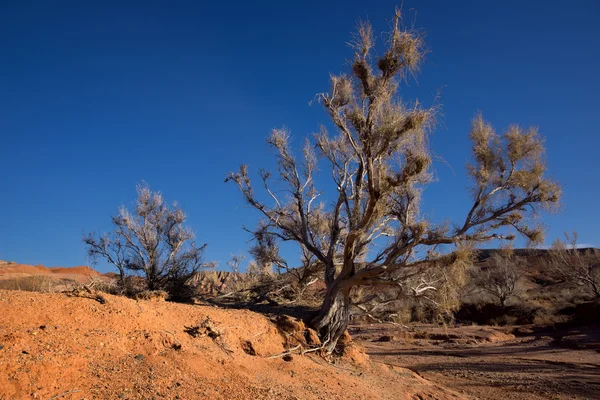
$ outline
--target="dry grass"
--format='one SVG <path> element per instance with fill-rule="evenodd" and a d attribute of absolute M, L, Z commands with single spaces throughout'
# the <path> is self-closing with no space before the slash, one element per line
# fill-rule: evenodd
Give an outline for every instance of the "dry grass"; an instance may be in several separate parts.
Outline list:
<path fill-rule="evenodd" d="M 47 276 L 27 276 L 23 277 L 19 277 L 8 279 L 0 280 L 0 289 L 7 290 L 16 290 L 34 292 L 54 292 L 58 282 L 57 280 Z"/>

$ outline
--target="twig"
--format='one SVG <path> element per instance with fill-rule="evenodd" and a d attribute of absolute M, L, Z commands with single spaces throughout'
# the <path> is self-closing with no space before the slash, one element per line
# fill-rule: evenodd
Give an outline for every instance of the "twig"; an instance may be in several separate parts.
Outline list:
<path fill-rule="evenodd" d="M 321 350 L 325 347 L 324 346 L 320 346 L 313 348 L 312 348 L 305 350 L 303 349 L 302 345 L 298 345 L 294 347 L 289 349 L 282 353 L 275 355 L 267 357 L 265 358 L 271 359 L 285 357 L 285 356 L 293 354 L 294 351 L 299 350 L 300 350 L 299 354 L 303 355 Z"/>
<path fill-rule="evenodd" d="M 286 351 L 282 353 L 275 355 L 267 357 L 269 359 L 279 358 L 288 355 L 292 354 L 292 352 L 301 348 L 302 347 L 301 345 L 297 345 L 296 347 L 289 349 Z"/>
<path fill-rule="evenodd" d="M 50 400 L 58 399 L 59 398 L 64 396 L 68 394 L 74 393 L 81 392 L 81 390 L 75 389 L 73 390 L 67 391 L 63 393 L 57 395 L 49 399 Z"/>

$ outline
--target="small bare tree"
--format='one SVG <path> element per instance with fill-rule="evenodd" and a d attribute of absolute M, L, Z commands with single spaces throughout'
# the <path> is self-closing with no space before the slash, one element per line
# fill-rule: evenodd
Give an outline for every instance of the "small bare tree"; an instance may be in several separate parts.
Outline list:
<path fill-rule="evenodd" d="M 227 261 L 228 266 L 231 268 L 232 272 L 236 275 L 240 273 L 240 267 L 246 258 L 247 257 L 243 254 L 232 254 L 229 261 Z"/>
<path fill-rule="evenodd" d="M 349 324 L 350 292 L 356 286 L 397 285 L 401 282 L 394 278 L 398 270 L 423 265 L 448 266 L 460 259 L 463 252 L 440 253 L 436 250 L 442 245 L 463 249 L 475 244 L 497 239 L 514 239 L 511 229 L 536 242 L 542 238 L 542 230 L 530 224 L 531 216 L 541 207 L 559 202 L 559 186 L 545 177 L 544 145 L 535 129 L 524 130 L 514 125 L 502 136 L 497 135 L 492 127 L 479 116 L 474 119 L 470 133 L 474 160 L 467 168 L 472 179 L 473 202 L 463 221 L 454 225 L 436 225 L 419 213 L 422 190 L 431 179 L 430 170 L 432 160 L 427 138 L 434 123 L 436 108 L 423 108 L 419 102 L 409 105 L 399 97 L 400 84 L 417 71 L 426 52 L 422 38 L 418 31 L 402 28 L 401 15 L 397 10 L 383 54 L 374 57 L 375 36 L 370 23 L 361 23 L 352 43 L 355 53 L 351 74 L 330 77 L 330 92 L 318 95 L 336 130 L 331 136 L 323 126 L 312 142 L 306 140 L 301 158 L 298 162 L 291 149 L 288 131 L 275 129 L 267 141 L 276 151 L 279 177 L 289 196 L 282 196 L 274 189 L 269 171 L 260 170 L 261 182 L 269 202 L 256 195 L 247 167 L 243 164 L 237 173 L 231 173 L 227 179 L 236 183 L 247 202 L 263 215 L 262 232 L 275 240 L 295 241 L 308 250 L 323 266 L 327 292 L 319 312 L 311 323 L 321 336 L 326 351 L 331 352 Z M 320 200 L 321 193 L 316 187 L 315 174 L 320 161 L 328 165 L 336 195 L 330 204 Z"/>
<path fill-rule="evenodd" d="M 594 298 L 600 301 L 600 250 L 596 249 L 579 249 L 577 243 L 577 232 L 572 235 L 566 235 L 566 241 L 556 240 L 550 252 L 550 267 L 559 274 L 562 279 L 581 290 L 586 295 Z"/>
<path fill-rule="evenodd" d="M 475 283 L 482 291 L 495 298 L 499 303 L 501 307 L 505 307 L 507 302 L 510 298 L 518 295 L 518 283 L 524 275 L 524 267 L 522 262 L 518 259 L 508 250 L 503 254 L 494 254 L 483 269 L 478 275 Z"/>
<path fill-rule="evenodd" d="M 175 203 L 170 208 L 165 202 L 161 193 L 151 191 L 147 184 L 139 184 L 137 188 L 137 198 L 134 213 L 122 206 L 117 216 L 111 217 L 115 229 L 110 233 L 102 235 L 91 233 L 85 235 L 83 239 L 87 247 L 88 254 L 94 261 L 100 256 L 119 270 L 119 280 L 121 287 L 125 289 L 125 282 L 128 272 L 141 273 L 145 279 L 145 284 L 148 290 L 166 290 L 173 296 L 177 297 L 189 279 L 200 270 L 213 265 L 203 261 L 203 251 L 207 245 L 196 246 L 193 232 L 184 226 L 186 215 Z"/>

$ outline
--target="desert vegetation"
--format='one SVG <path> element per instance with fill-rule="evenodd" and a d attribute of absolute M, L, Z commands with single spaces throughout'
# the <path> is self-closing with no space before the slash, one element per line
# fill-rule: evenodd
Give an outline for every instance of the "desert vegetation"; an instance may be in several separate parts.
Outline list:
<path fill-rule="evenodd" d="M 148 29 L 139 21 L 118 20 L 116 29 L 134 33 L 116 47 L 98 39 L 120 37 L 92 19 L 115 12 L 74 13 L 77 27 L 93 26 L 93 36 L 69 43 L 90 49 L 90 57 L 71 57 L 73 51 L 43 51 L 47 55 L 68 56 L 72 79 L 30 79 L 26 82 L 61 82 L 60 98 L 71 100 L 89 92 L 106 97 L 75 110 L 86 117 L 95 104 L 133 105 L 144 111 L 145 120 L 122 124 L 130 109 L 98 120 L 106 126 L 149 128 L 150 134 L 117 144 L 124 160 L 110 169 L 158 181 L 198 207 L 182 207 L 142 180 L 125 206 L 112 186 L 115 214 L 107 213 L 105 231 L 76 230 L 76 246 L 85 252 L 85 265 L 69 268 L 0 260 L 0 398 L 247 399 L 461 399 L 466 397 L 495 399 L 600 398 L 600 249 L 580 244 L 576 232 L 548 246 L 545 237 L 550 214 L 563 209 L 562 186 L 550 171 L 545 141 L 538 128 L 515 124 L 494 128 L 504 105 L 480 99 L 486 116 L 470 103 L 460 104 L 466 113 L 461 128 L 466 150 L 432 148 L 431 138 L 446 122 L 440 93 L 417 98 L 411 94 L 433 90 L 414 90 L 429 54 L 424 32 L 415 26 L 416 17 L 397 8 L 381 32 L 362 19 L 347 41 L 348 59 L 317 94 L 302 92 L 326 121 L 306 136 L 283 127 L 264 132 L 271 161 L 249 144 L 257 135 L 247 126 L 270 127 L 273 116 L 260 110 L 263 90 L 295 78 L 299 70 L 271 62 L 254 66 L 241 60 L 251 54 L 260 61 L 263 40 L 278 33 L 274 18 L 263 33 L 254 17 L 239 13 L 257 32 L 228 31 L 241 24 L 210 24 L 210 35 L 234 40 L 199 49 L 182 46 L 182 39 L 198 34 L 199 24 L 186 26 L 181 8 L 168 14 L 183 25 L 164 27 L 150 7 Z M 180 127 L 196 124 L 172 120 L 188 112 L 172 99 L 181 86 L 203 112 L 215 110 L 214 120 L 203 117 L 201 139 Z M 489 52 L 490 41 L 479 40 L 481 55 L 497 63 L 493 68 L 456 64 L 459 72 L 479 70 L 478 81 L 493 79 L 511 58 Z M 533 101 L 508 91 L 515 101 L 507 118 L 528 122 Z M 69 31 L 46 41 L 15 34 L 39 56 L 40 48 L 75 36 Z M 35 119 L 35 130 L 51 121 L 53 133 L 63 121 L 59 105 Z M 57 160 L 56 147 L 42 146 L 43 151 L 21 152 L 37 163 Z M 158 72 L 162 101 L 138 101 Z M 133 89 L 119 102 L 109 102 L 111 91 L 121 86 L 112 69 Z M 451 154 L 452 191 L 437 166 L 446 164 L 444 149 Z M 237 89 L 263 73 L 268 82 L 252 82 L 261 92 L 249 91 L 246 100 Z M 87 87 L 79 61 L 107 86 Z M 104 166 L 90 158 L 89 169 L 72 180 L 94 178 Z M 206 155 L 195 149 L 210 146 L 209 161 L 194 172 L 186 165 Z M 204 173 L 212 170 L 232 202 L 228 204 Z M 237 222 L 246 244 L 235 249 L 236 238 L 224 225 Z M 207 260 L 206 249 L 212 236 L 220 255 L 219 263 Z M 55 186 L 54 180 L 31 179 L 37 193 Z M 213 148 L 211 129 L 228 141 L 223 147 Z M 201 85 L 193 86 L 183 72 L 197 70 Z M 473 50 L 475 41 L 466 41 L 448 53 Z M 165 108 L 161 120 L 148 118 L 156 104 Z M 117 135 L 101 142 L 103 152 L 111 152 Z M 175 136 L 164 137 L 161 124 L 178 127 Z M 330 59 L 316 55 L 310 66 L 330 65 Z M 9 182 L 30 182 L 32 168 Z M 132 44 L 143 61 L 124 58 Z M 224 122 L 239 122 L 245 136 L 227 135 L 238 127 Z M 42 243 L 58 258 L 57 240 Z M 186 67 L 171 71 L 167 64 L 183 59 Z M 138 66 L 151 67 L 159 59 L 158 68 L 137 75 Z M 541 124 L 553 140 L 557 134 L 543 118 Z M 96 54 L 119 50 L 117 61 Z M 196 218 L 208 227 L 194 231 L 190 225 Z M 18 216 L 32 220 L 42 215 L 36 210 Z M 55 206 L 60 202 L 50 196 L 35 199 Z M 304 113 L 299 112 L 293 123 L 305 127 Z M 86 218 L 93 201 L 80 201 Z M 220 60 L 221 47 L 236 56 Z M 306 24 L 302 17 L 284 27 L 293 32 L 295 23 Z M 476 33 L 470 26 L 455 39 Z M 29 93 L 32 105 L 47 104 Z M 62 125 L 71 140 L 75 127 Z M 35 247 L 31 244 L 14 246 L 22 252 Z M 17 66 L 32 64 L 12 55 Z M 30 73 L 9 65 L 8 72 Z M 73 80 L 73 93 L 62 92 Z M 21 129 L 22 120 L 6 126 Z M 222 73 L 227 83 L 212 79 Z M 457 161 L 465 174 L 455 174 Z M 455 81 L 446 87 L 465 88 Z M 85 225 L 73 217 L 68 222 Z"/>
<path fill-rule="evenodd" d="M 509 250 L 508 254 L 494 254 L 487 267 L 476 275 L 475 287 L 480 289 L 485 293 L 496 299 L 501 307 L 505 307 L 508 300 L 513 297 L 518 295 L 518 284 L 524 275 L 525 271 L 522 261 L 514 257 Z"/>
<path fill-rule="evenodd" d="M 577 245 L 577 235 L 575 232 L 572 236 L 566 235 L 566 244 L 558 239 L 554 244 L 549 259 L 550 273 L 554 272 L 563 280 L 579 291 L 585 296 L 594 298 L 600 301 L 600 251 L 597 249 L 579 249 Z"/>
<path fill-rule="evenodd" d="M 196 245 L 194 232 L 185 226 L 186 214 L 176 203 L 168 205 L 160 192 L 153 192 L 146 183 L 138 185 L 134 210 L 122 206 L 113 218 L 111 233 L 87 233 L 83 239 L 91 261 L 103 259 L 117 270 L 116 278 L 90 278 L 85 290 L 127 295 L 136 299 L 165 298 L 181 301 L 204 301 L 242 308 L 264 303 L 277 307 L 302 307 L 313 311 L 300 316 L 318 333 L 321 349 L 330 355 L 352 321 L 388 322 L 401 325 L 413 322 L 452 324 L 456 321 L 501 324 L 553 321 L 562 310 L 599 297 L 599 251 L 577 249 L 576 237 L 557 243 L 549 251 L 511 249 L 518 235 L 533 246 L 543 241 L 543 228 L 539 221 L 539 212 L 555 210 L 560 201 L 561 187 L 547 176 L 543 139 L 534 128 L 525 129 L 513 124 L 500 135 L 479 113 L 472 119 L 470 134 L 472 159 L 467 165 L 472 201 L 463 220 L 438 223 L 420 212 L 423 191 L 432 181 L 432 155 L 427 139 L 436 126 L 439 103 L 427 106 L 401 98 L 403 86 L 416 76 L 427 52 L 421 31 L 405 25 L 398 9 L 382 44 L 376 43 L 374 30 L 368 22 L 360 22 L 350 44 L 355 54 L 347 74 L 331 75 L 329 91 L 316 95 L 330 119 L 330 124 L 306 139 L 301 153 L 294 152 L 287 129 L 274 129 L 267 141 L 276 154 L 277 173 L 259 170 L 260 189 L 255 190 L 251 173 L 245 165 L 226 177 L 239 188 L 245 201 L 261 215 L 256 229 L 245 229 L 253 240 L 247 254 L 234 254 L 227 263 L 231 272 L 205 272 L 216 265 L 203 259 L 205 245 Z M 4 280 L 2 288 L 52 292 L 53 285 L 45 276 Z M 301 256 L 298 262 L 287 260 L 279 254 L 282 241 L 296 243 Z M 501 250 L 480 250 L 490 244 L 500 246 Z M 553 289 L 535 294 L 538 287 Z"/>
<path fill-rule="evenodd" d="M 427 138 L 435 125 L 436 105 L 425 107 L 417 101 L 410 105 L 400 97 L 401 85 L 415 75 L 426 54 L 425 44 L 418 30 L 406 29 L 397 10 L 383 51 L 377 57 L 374 31 L 369 23 L 361 23 L 351 43 L 355 53 L 350 73 L 331 77 L 329 91 L 317 97 L 332 120 L 333 132 L 324 127 L 312 138 L 307 138 L 301 155 L 298 159 L 291 148 L 289 131 L 282 129 L 274 129 L 267 141 L 275 151 L 278 164 L 277 184 L 284 185 L 289 196 L 279 197 L 273 189 L 272 174 L 264 169 L 259 172 L 261 185 L 270 198 L 267 203 L 257 195 L 247 167 L 243 166 L 227 178 L 238 186 L 247 203 L 254 207 L 264 217 L 255 235 L 277 240 L 295 241 L 323 266 L 323 277 L 327 290 L 320 311 L 311 324 L 319 333 L 328 352 L 332 351 L 350 322 L 351 295 L 354 289 L 366 286 L 396 286 L 420 296 L 435 287 L 424 279 L 416 286 L 407 287 L 408 277 L 404 271 L 426 265 L 432 268 L 443 268 L 468 261 L 473 246 L 492 241 L 512 241 L 518 233 L 532 243 L 540 243 L 543 233 L 532 219 L 539 210 L 555 208 L 560 198 L 560 187 L 546 176 L 543 141 L 535 129 L 511 126 L 500 136 L 479 114 L 473 119 L 471 130 L 473 160 L 467 166 L 472 182 L 473 203 L 463 221 L 452 224 L 437 224 L 419 213 L 422 191 L 431 180 L 430 170 L 432 161 Z M 315 172 L 322 163 L 331 173 L 330 187 L 338 193 L 331 204 L 320 200 L 322 194 L 315 180 Z M 440 251 L 442 246 L 451 246 L 452 251 Z"/>
<path fill-rule="evenodd" d="M 141 183 L 137 188 L 137 198 L 134 212 L 122 206 L 117 216 L 112 217 L 113 231 L 107 234 L 99 235 L 92 233 L 85 235 L 83 240 L 87 246 L 89 256 L 93 258 L 102 257 L 119 271 L 118 283 L 123 292 L 129 293 L 135 290 L 133 283 L 139 274 L 143 277 L 143 284 L 148 291 L 164 290 L 175 298 L 181 298 L 186 292 L 189 280 L 199 271 L 214 266 L 203 260 L 203 253 L 206 245 L 196 246 L 194 233 L 184 225 L 187 216 L 175 203 L 170 208 L 165 202 L 161 193 L 151 191 L 147 185 Z"/>
<path fill-rule="evenodd" d="M 500 135 L 479 113 L 473 118 L 470 133 L 472 159 L 467 165 L 472 201 L 462 221 L 438 223 L 420 212 L 422 192 L 432 181 L 432 155 L 427 138 L 435 128 L 439 104 L 428 106 L 401 98 L 403 86 L 416 76 L 427 52 L 421 31 L 405 26 L 401 12 L 397 10 L 383 44 L 376 43 L 374 30 L 368 22 L 361 22 L 350 43 L 355 55 L 347 74 L 331 75 L 329 91 L 316 96 L 330 118 L 330 125 L 306 140 L 301 153 L 294 153 L 287 129 L 274 129 L 267 141 L 276 154 L 277 173 L 259 170 L 260 191 L 254 188 L 250 170 L 244 165 L 225 179 L 238 187 L 247 203 L 261 214 L 257 229 L 246 229 L 253 241 L 247 254 L 233 254 L 227 263 L 232 273 L 202 273 L 216 265 L 203 260 L 204 245 L 196 246 L 194 233 L 184 225 L 187 216 L 175 203 L 170 207 L 159 192 L 153 192 L 146 184 L 139 184 L 134 211 L 121 206 L 117 215 L 111 218 L 113 230 L 105 234 L 88 233 L 83 238 L 91 260 L 103 259 L 118 270 L 117 280 L 94 281 L 94 290 L 125 294 L 139 299 L 165 292 L 171 300 L 196 301 L 203 298 L 214 304 L 243 307 L 264 303 L 283 307 L 303 305 L 316 312 L 301 315 L 320 336 L 321 349 L 331 354 L 351 321 L 367 320 L 403 324 L 417 321 L 449 324 L 458 320 L 500 324 L 533 321 L 543 308 L 543 296 L 531 295 L 531 287 L 546 279 L 561 286 L 560 303 L 563 308 L 598 296 L 598 252 L 577 250 L 574 242 L 568 247 L 560 242 L 542 256 L 544 265 L 536 276 L 527 258 L 511 247 L 519 235 L 532 245 L 543 242 L 543 227 L 538 223 L 540 211 L 554 211 L 560 202 L 561 187 L 547 176 L 543 140 L 534 128 L 524 129 L 513 124 Z M 296 242 L 301 256 L 298 263 L 291 262 L 280 255 L 280 242 Z M 478 248 L 491 242 L 504 248 L 484 256 Z M 559 306 L 551 314 L 559 314 Z"/>

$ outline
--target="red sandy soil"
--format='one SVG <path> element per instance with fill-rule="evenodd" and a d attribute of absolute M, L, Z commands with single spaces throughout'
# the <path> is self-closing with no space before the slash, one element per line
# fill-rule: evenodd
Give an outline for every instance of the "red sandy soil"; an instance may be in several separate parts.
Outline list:
<path fill-rule="evenodd" d="M 90 298 L 72 297 L 59 293 L 40 293 L 0 290 L 0 399 L 301 399 L 460 399 L 465 397 L 430 382 L 405 368 L 370 362 L 358 344 L 351 344 L 346 356 L 327 361 L 318 355 L 293 355 L 291 360 L 268 357 L 284 353 L 285 337 L 267 317 L 247 310 L 232 310 L 151 300 L 136 300 L 104 294 L 105 304 Z M 222 336 L 213 339 L 207 336 L 193 337 L 185 331 L 185 327 L 198 325 L 208 317 Z M 255 356 L 248 353 L 248 342 L 255 351 Z"/>
<path fill-rule="evenodd" d="M 100 273 L 87 266 L 78 266 L 69 268 L 59 267 L 51 267 L 49 268 L 42 265 L 31 266 L 33 265 L 20 264 L 12 262 L 0 261 L 0 280 L 5 279 L 9 279 L 32 276 L 47 276 L 53 279 L 70 279 L 82 282 L 87 282 L 91 276 L 92 277 L 100 276 Z"/>
<path fill-rule="evenodd" d="M 351 331 L 355 339 L 361 341 L 373 363 L 382 363 L 386 365 L 400 365 L 418 373 L 421 377 L 454 390 L 473 399 L 514 400 L 570 399 L 600 399 L 600 328 L 591 326 L 564 328 L 531 326 L 518 328 L 467 326 L 447 328 L 425 325 L 413 325 L 401 328 L 388 324 L 354 326 Z"/>

